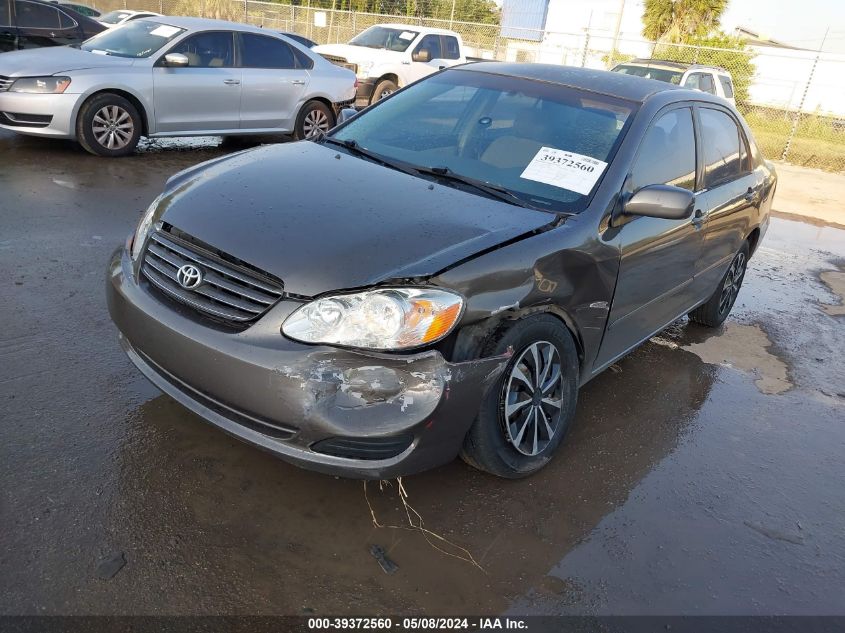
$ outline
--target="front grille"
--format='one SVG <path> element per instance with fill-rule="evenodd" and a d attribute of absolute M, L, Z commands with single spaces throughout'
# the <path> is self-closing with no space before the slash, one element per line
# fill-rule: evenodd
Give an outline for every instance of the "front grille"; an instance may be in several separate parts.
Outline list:
<path fill-rule="evenodd" d="M 230 257 L 199 245 L 192 240 L 162 231 L 156 231 L 149 236 L 141 270 L 152 285 L 169 297 L 189 306 L 204 316 L 238 329 L 242 329 L 261 316 L 284 295 L 283 287 L 280 281 L 236 262 Z M 202 274 L 202 280 L 196 288 L 187 289 L 179 283 L 177 274 L 180 268 L 189 264 L 196 266 Z"/>
<path fill-rule="evenodd" d="M 49 126 L 52 120 L 52 115 L 39 115 L 18 113 L 0 112 L 0 124 L 7 125 L 13 127 L 26 127 L 43 128 Z"/>
<path fill-rule="evenodd" d="M 12 84 L 14 83 L 15 80 L 16 79 L 4 76 L 0 76 L 0 92 L 8 91 Z"/>
<path fill-rule="evenodd" d="M 335 65 L 348 69 L 357 74 L 358 68 L 357 64 L 352 63 L 348 62 L 345 58 L 337 56 L 325 54 L 321 54 L 325 59 Z"/>

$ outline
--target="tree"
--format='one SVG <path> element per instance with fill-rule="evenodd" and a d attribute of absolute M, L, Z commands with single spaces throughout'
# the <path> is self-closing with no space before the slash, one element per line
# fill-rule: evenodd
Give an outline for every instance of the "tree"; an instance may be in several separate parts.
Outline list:
<path fill-rule="evenodd" d="M 693 37 L 705 37 L 720 26 L 720 18 L 727 7 L 728 0 L 645 0 L 643 18 L 643 35 L 652 40 L 660 40 L 678 43 Z"/>

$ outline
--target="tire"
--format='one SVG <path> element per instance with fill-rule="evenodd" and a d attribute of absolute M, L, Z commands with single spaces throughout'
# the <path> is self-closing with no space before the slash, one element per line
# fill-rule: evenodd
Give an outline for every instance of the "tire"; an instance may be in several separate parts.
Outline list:
<path fill-rule="evenodd" d="M 481 402 L 477 416 L 465 439 L 460 455 L 471 466 L 500 477 L 514 479 L 529 476 L 546 465 L 568 432 L 574 417 L 577 398 L 579 365 L 577 351 L 572 337 L 565 325 L 553 316 L 544 314 L 526 317 L 515 322 L 507 329 L 492 336 L 482 349 L 482 356 L 503 354 L 511 347 L 515 352 L 498 382 L 488 390 Z M 552 361 L 547 380 L 549 398 L 539 403 L 528 394 L 526 382 L 517 377 L 520 371 L 528 381 L 536 381 L 533 350 L 538 352 L 540 376 L 548 360 Z M 553 383 L 555 358 L 559 369 L 559 380 Z M 559 407 L 550 403 L 559 399 Z M 550 423 L 546 428 L 543 416 Z"/>
<path fill-rule="evenodd" d="M 318 137 L 321 133 L 327 133 L 335 124 L 335 118 L 334 113 L 330 107 L 319 101 L 308 101 L 301 109 L 297 118 L 294 134 L 295 140 L 306 140 Z"/>
<path fill-rule="evenodd" d="M 391 80 L 382 80 L 376 85 L 370 101 L 371 104 L 376 102 L 386 97 L 395 92 L 399 89 L 397 84 Z"/>
<path fill-rule="evenodd" d="M 690 321 L 709 327 L 715 328 L 720 326 L 728 316 L 735 302 L 743 281 L 749 256 L 749 245 L 746 240 L 734 257 L 731 263 L 714 292 L 706 302 L 688 314 Z"/>
<path fill-rule="evenodd" d="M 135 106 L 125 98 L 111 93 L 104 93 L 95 96 L 84 103 L 79 112 L 76 125 L 77 140 L 86 151 L 95 155 L 106 157 L 122 157 L 133 153 L 141 136 L 143 121 Z"/>

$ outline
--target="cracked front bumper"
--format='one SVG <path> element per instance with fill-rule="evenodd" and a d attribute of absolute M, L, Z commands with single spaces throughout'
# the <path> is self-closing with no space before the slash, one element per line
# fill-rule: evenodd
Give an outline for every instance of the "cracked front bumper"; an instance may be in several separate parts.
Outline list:
<path fill-rule="evenodd" d="M 233 334 L 209 327 L 188 308 L 163 299 L 136 279 L 126 249 L 119 249 L 110 262 L 107 286 L 109 311 L 120 332 L 121 343 L 130 359 L 156 386 L 207 421 L 298 466 L 330 474 L 369 479 L 383 479 L 419 472 L 454 460 L 486 390 L 497 379 L 508 359 L 500 357 L 450 364 L 436 350 L 407 355 L 369 353 L 296 343 L 280 335 L 280 324 L 300 303 L 282 300 L 247 330 Z"/>

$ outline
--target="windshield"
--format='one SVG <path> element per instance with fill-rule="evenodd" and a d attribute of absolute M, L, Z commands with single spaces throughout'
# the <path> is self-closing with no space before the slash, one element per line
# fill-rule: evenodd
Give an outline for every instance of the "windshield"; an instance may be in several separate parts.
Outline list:
<path fill-rule="evenodd" d="M 358 115 L 331 136 L 340 141 L 354 141 L 360 147 L 389 160 L 465 177 L 508 192 L 528 205 L 549 211 L 578 212 L 585 208 L 591 194 L 621 141 L 634 108 L 632 103 L 551 83 L 464 70 L 449 70 L 412 85 Z M 444 178 L 443 183 L 462 188 L 462 184 Z"/>
<path fill-rule="evenodd" d="M 351 45 L 390 50 L 398 52 L 404 52 L 418 35 L 418 31 L 377 26 L 373 26 L 353 38 L 349 43 Z"/>
<path fill-rule="evenodd" d="M 659 68 L 647 66 L 624 64 L 611 69 L 615 72 L 653 79 L 677 85 L 679 85 L 683 74 L 682 70 Z"/>
<path fill-rule="evenodd" d="M 83 43 L 80 48 L 89 52 L 131 58 L 147 58 L 186 30 L 180 28 L 148 20 L 139 20 L 130 22 L 118 28 L 104 31 Z"/>
<path fill-rule="evenodd" d="M 97 19 L 101 22 L 111 24 L 116 24 L 120 22 L 127 17 L 131 16 L 133 14 L 131 12 L 123 11 L 113 11 L 101 16 Z"/>

